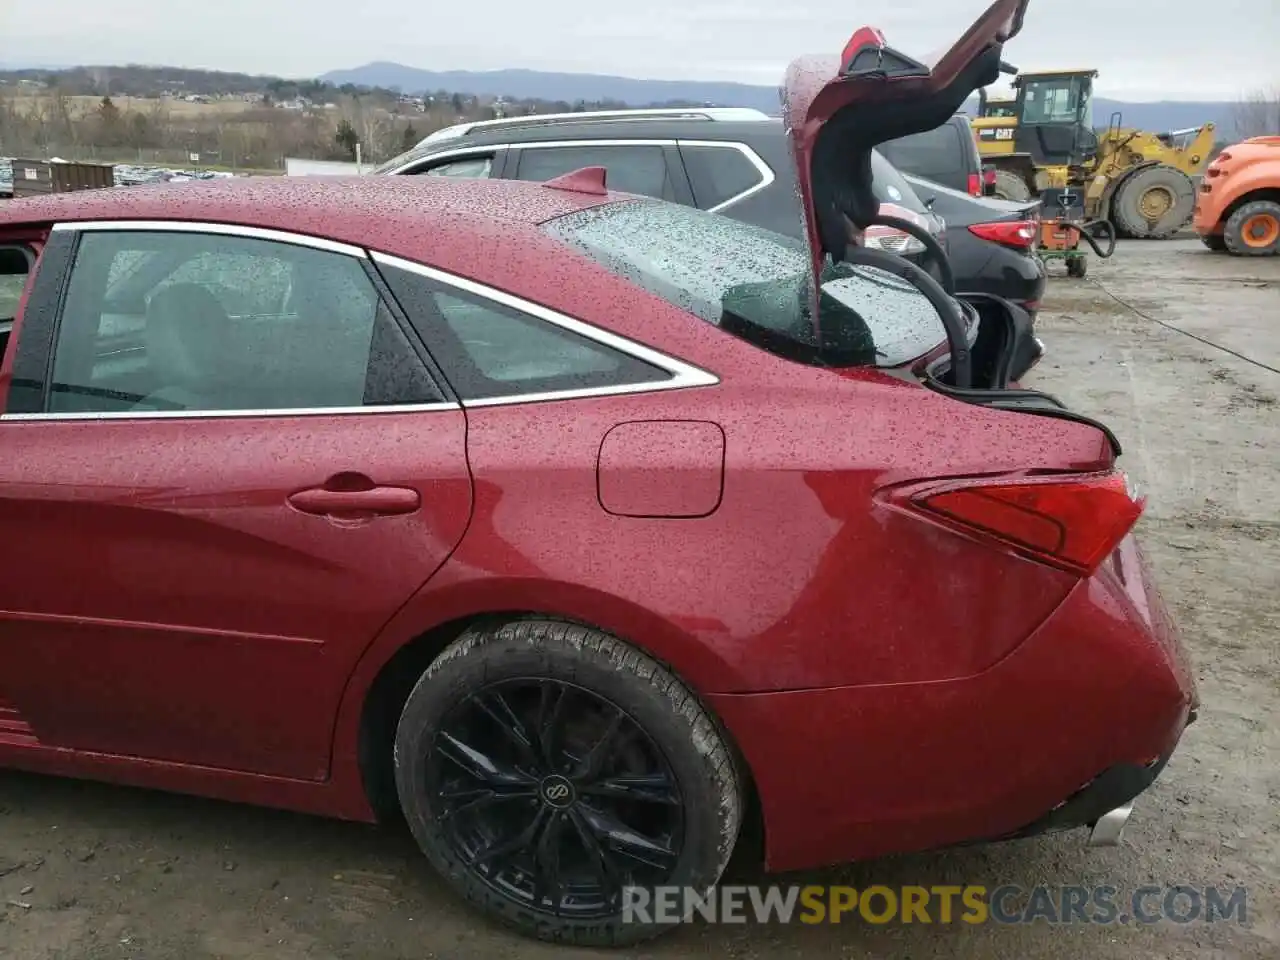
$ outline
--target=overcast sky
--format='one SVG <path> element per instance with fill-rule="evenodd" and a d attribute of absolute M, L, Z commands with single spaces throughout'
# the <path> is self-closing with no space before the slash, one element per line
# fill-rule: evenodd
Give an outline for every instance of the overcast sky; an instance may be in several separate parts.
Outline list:
<path fill-rule="evenodd" d="M 667 79 L 714 79 L 776 85 L 787 62 L 797 53 L 838 52 L 851 32 L 866 21 L 883 29 L 891 44 L 924 55 L 954 39 L 986 5 L 985 0 L 638 0 L 627 4 L 594 0 L 489 0 L 483 3 L 417 0 L 0 0 L 0 65 L 56 65 L 149 63 L 308 77 L 381 59 L 423 68 L 488 70 L 509 67 Z M 1100 69 L 1099 95 L 1124 99 L 1234 99 L 1244 90 L 1280 83 L 1280 0 L 1033 0 L 1024 32 L 1007 47 L 1006 58 L 1025 69 L 1094 66 Z"/>

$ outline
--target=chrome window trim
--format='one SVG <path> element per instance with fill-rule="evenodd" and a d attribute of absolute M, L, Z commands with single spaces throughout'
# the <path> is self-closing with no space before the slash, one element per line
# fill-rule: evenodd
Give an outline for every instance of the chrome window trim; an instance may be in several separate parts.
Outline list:
<path fill-rule="evenodd" d="M 176 220 L 113 220 L 62 221 L 55 223 L 52 229 L 57 232 L 102 232 L 106 231 L 202 233 L 260 240 L 310 248 L 364 260 L 368 260 L 368 253 L 360 247 L 306 234 L 246 226 L 223 222 Z"/>
<path fill-rule="evenodd" d="M 747 189 L 712 207 L 707 208 L 707 212 L 718 213 L 766 189 L 775 182 L 776 176 L 772 168 L 747 144 L 737 141 L 720 141 L 688 140 L 680 139 L 677 145 L 704 148 L 715 148 L 734 149 L 743 155 L 755 168 L 762 178 L 758 183 Z"/>
<path fill-rule="evenodd" d="M 506 395 L 462 400 L 464 408 L 643 393 L 717 385 L 721 381 L 715 374 L 662 352 L 555 310 L 467 278 L 395 256 L 375 251 L 371 255 L 375 262 L 407 271 L 501 305 L 563 329 L 666 371 L 671 375 L 668 379 L 630 384 Z"/>
<path fill-rule="evenodd" d="M 581 139 L 476 145 L 447 150 L 409 161 L 382 176 L 412 175 L 418 170 L 442 165 L 453 160 L 486 155 L 501 150 L 517 150 L 574 147 L 589 145 L 611 147 L 639 146 L 678 147 L 682 145 L 697 147 L 714 147 L 736 150 L 748 160 L 761 176 L 760 181 L 746 190 L 706 210 L 706 212 L 718 213 L 766 189 L 776 181 L 776 173 L 747 143 L 729 140 L 692 140 L 663 138 L 629 139 Z M 517 179 L 513 177 L 504 178 L 488 177 L 483 179 Z"/>
<path fill-rule="evenodd" d="M 68 421 L 182 419 L 227 419 L 369 415 L 455 411 L 462 410 L 459 403 L 445 401 L 425 404 L 417 404 L 299 408 L 226 410 L 181 410 L 78 412 L 49 412 L 0 415 L 0 421 L 45 421 L 49 420 Z"/>
<path fill-rule="evenodd" d="M 411 272 L 504 306 L 563 329 L 666 371 L 669 379 L 628 384 L 513 394 L 454 402 L 450 401 L 421 404 L 232 410 L 190 410 L 10 413 L 0 414 L 0 422 L 189 419 L 231 419 L 367 415 L 453 411 L 466 408 L 513 405 L 595 397 L 620 396 L 715 385 L 721 382 L 715 374 L 632 340 L 490 286 L 390 254 L 373 251 L 302 234 L 204 221 L 105 220 L 57 223 L 52 229 L 66 231 L 171 231 L 215 234 L 290 243 L 373 261 Z"/>

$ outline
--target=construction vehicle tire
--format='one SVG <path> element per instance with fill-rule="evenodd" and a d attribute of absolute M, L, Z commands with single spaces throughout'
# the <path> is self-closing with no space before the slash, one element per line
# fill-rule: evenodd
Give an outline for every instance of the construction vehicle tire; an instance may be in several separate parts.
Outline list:
<path fill-rule="evenodd" d="M 1200 238 L 1205 247 L 1214 252 L 1225 252 L 1227 248 L 1226 242 L 1222 235 L 1201 235 Z"/>
<path fill-rule="evenodd" d="M 1161 164 L 1140 169 L 1127 177 L 1117 190 L 1112 205 L 1112 217 L 1119 232 L 1129 237 L 1159 239 L 1170 237 L 1189 222 L 1194 213 L 1195 186 L 1191 178 L 1172 166 Z"/>
<path fill-rule="evenodd" d="M 1085 278 L 1087 273 L 1087 260 L 1083 257 L 1072 257 L 1067 260 L 1066 264 L 1068 277 L 1073 278 Z"/>
<path fill-rule="evenodd" d="M 1223 238 L 1228 251 L 1235 256 L 1263 256 L 1280 255 L 1280 203 L 1263 200 L 1244 204 L 1228 218 L 1224 229 Z"/>
<path fill-rule="evenodd" d="M 1010 201 L 1019 202 L 1031 200 L 1031 192 L 1030 188 L 1023 178 L 1017 174 L 1010 171 L 997 169 L 994 175 L 994 190 L 993 195 L 997 198 Z"/>

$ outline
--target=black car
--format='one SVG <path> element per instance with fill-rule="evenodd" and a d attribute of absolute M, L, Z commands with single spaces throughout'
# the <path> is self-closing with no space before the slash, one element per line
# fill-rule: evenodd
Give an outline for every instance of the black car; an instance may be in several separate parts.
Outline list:
<path fill-rule="evenodd" d="M 372 174 L 483 177 L 544 181 L 589 166 L 605 166 L 610 188 L 693 206 L 795 237 L 804 236 L 789 145 L 781 120 L 754 110 L 731 108 L 629 110 L 516 117 L 452 126 L 428 136 L 413 149 L 373 169 Z M 883 155 L 873 152 L 874 192 L 889 213 L 915 221 L 938 238 L 952 260 L 957 292 L 990 292 L 1035 310 L 1044 282 L 1043 268 L 1028 251 L 978 238 L 973 230 L 985 208 L 960 205 L 945 188 L 928 183 L 929 203 Z M 923 243 L 903 232 L 875 226 L 869 230 L 868 244 L 926 262 Z M 1016 378 L 1038 360 L 1042 349 L 1028 329 Z M 964 229 L 956 258 L 948 216 L 955 216 Z M 985 207 L 994 222 L 1008 221 L 1008 210 Z M 988 256 L 966 250 L 972 242 L 987 245 Z"/>
<path fill-rule="evenodd" d="M 994 294 L 1013 301 L 1034 313 L 1038 309 L 1046 284 L 1045 269 L 1036 254 L 1040 226 L 1038 201 L 1007 201 L 997 198 L 975 197 L 919 177 L 909 175 L 904 178 L 931 211 L 940 216 L 947 224 L 948 254 L 956 276 L 966 278 L 966 292 Z"/>

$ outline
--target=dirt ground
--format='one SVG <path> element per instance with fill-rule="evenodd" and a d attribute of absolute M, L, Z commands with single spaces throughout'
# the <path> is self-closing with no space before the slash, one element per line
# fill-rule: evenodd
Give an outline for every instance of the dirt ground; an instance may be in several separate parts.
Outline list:
<path fill-rule="evenodd" d="M 858 921 L 825 927 L 691 926 L 635 952 L 581 955 L 665 958 L 791 958 L 951 957 L 1020 960 L 1132 958 L 1280 958 L 1280 482 L 1280 374 L 1256 364 L 1280 369 L 1280 260 L 1251 262 L 1207 253 L 1195 240 L 1124 244 L 1110 263 L 1093 262 L 1088 281 L 1053 279 L 1040 325 L 1051 355 L 1028 380 L 1109 421 L 1127 449 L 1123 462 L 1151 496 L 1142 531 L 1196 661 L 1205 705 L 1157 786 L 1140 800 L 1121 848 L 1087 850 L 1083 833 L 887 860 L 785 880 L 855 884 L 1111 884 L 1126 892 L 1149 883 L 1248 888 L 1247 923 L 1107 927 L 867 925 Z M 441 886 L 404 833 L 140 791 L 0 772 L 0 957 L 15 960 L 257 960 L 554 959 L 565 951 L 518 940 L 469 912 Z"/>

